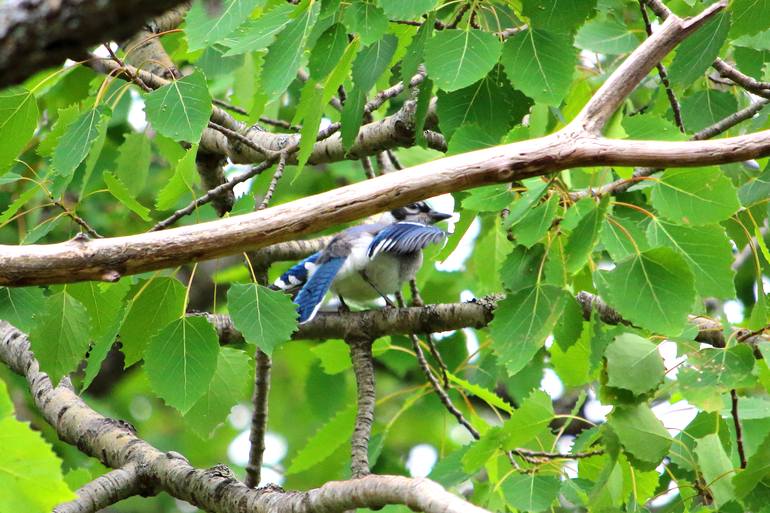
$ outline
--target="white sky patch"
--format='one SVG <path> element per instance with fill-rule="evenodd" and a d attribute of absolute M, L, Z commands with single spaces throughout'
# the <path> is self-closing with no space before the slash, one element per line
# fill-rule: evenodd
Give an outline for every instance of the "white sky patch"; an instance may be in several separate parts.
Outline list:
<path fill-rule="evenodd" d="M 476 331 L 470 328 L 464 328 L 463 331 L 466 337 L 466 348 L 469 355 L 474 355 L 469 359 L 469 363 L 474 363 L 478 360 L 479 356 L 478 350 L 480 345 L 478 339 Z"/>
<path fill-rule="evenodd" d="M 464 233 L 457 246 L 447 258 L 441 262 L 435 262 L 435 269 L 446 272 L 461 271 L 465 269 L 465 263 L 472 253 L 474 248 L 474 243 L 480 232 L 481 228 L 481 223 L 477 217 L 472 222 L 467 231 Z"/>
<path fill-rule="evenodd" d="M 287 454 L 288 446 L 286 439 L 281 435 L 268 431 L 265 435 L 265 449 L 263 461 L 265 466 L 262 467 L 260 486 L 269 483 L 282 484 L 285 478 L 274 469 Z M 227 452 L 229 460 L 234 464 L 244 467 L 248 464 L 250 445 L 249 437 L 250 433 L 250 429 L 245 429 L 230 442 Z"/>
<path fill-rule="evenodd" d="M 232 408 L 228 418 L 229 423 L 234 429 L 241 430 L 248 428 L 250 426 L 251 416 L 251 409 L 246 404 L 238 404 Z"/>
<path fill-rule="evenodd" d="M 664 426 L 673 437 L 680 432 L 694 419 L 698 412 L 698 410 L 686 401 L 682 400 L 672 404 L 667 402 L 656 405 L 652 407 L 653 413 L 660 419 Z"/>
<path fill-rule="evenodd" d="M 469 290 L 465 290 L 461 291 L 460 296 L 460 301 L 463 302 L 467 302 L 471 301 L 475 299 L 475 295 Z"/>
<path fill-rule="evenodd" d="M 405 465 L 412 477 L 425 477 L 430 473 L 438 458 L 438 453 L 432 445 L 426 444 L 419 444 L 411 448 Z"/>
<path fill-rule="evenodd" d="M 673 501 L 679 494 L 676 481 L 671 480 L 668 486 L 668 491 L 652 500 L 649 504 L 651 508 L 655 509 L 660 508 Z"/>
<path fill-rule="evenodd" d="M 660 354 L 663 359 L 664 366 L 668 372 L 666 373 L 668 378 L 675 379 L 678 373 L 679 364 L 686 360 L 686 356 L 677 356 L 677 347 L 676 343 L 669 341 L 662 341 L 657 347 Z"/>
<path fill-rule="evenodd" d="M 546 392 L 552 399 L 556 400 L 563 395 L 565 389 L 562 382 L 554 370 L 549 368 L 544 368 L 543 375 L 540 385 L 540 389 Z"/>
<path fill-rule="evenodd" d="M 128 113 L 127 118 L 129 124 L 135 131 L 140 132 L 144 131 L 148 123 L 144 109 L 145 104 L 144 101 L 138 92 L 130 88 L 129 93 L 131 98 L 131 102 Z"/>
<path fill-rule="evenodd" d="M 570 452 L 576 438 L 570 435 L 566 435 L 557 440 L 556 450 L 561 453 L 566 453 Z M 566 478 L 573 479 L 578 477 L 578 465 L 576 460 L 568 460 L 563 463 L 562 468 Z"/>
<path fill-rule="evenodd" d="M 227 178 L 232 178 L 233 176 L 241 174 L 248 171 L 252 166 L 248 165 L 231 163 L 228 159 L 228 164 L 224 167 L 224 172 Z M 243 182 L 236 184 L 233 190 L 236 198 L 237 199 L 248 193 L 252 185 L 253 177 Z"/>
<path fill-rule="evenodd" d="M 745 308 L 742 302 L 735 300 L 729 300 L 724 302 L 723 309 L 724 313 L 727 319 L 731 323 L 739 323 L 743 321 L 745 317 Z"/>
<path fill-rule="evenodd" d="M 584 411 L 586 419 L 595 423 L 605 422 L 607 415 L 612 410 L 612 406 L 602 404 L 596 397 L 596 395 L 593 390 L 588 390 L 588 398 L 585 404 Z"/>
<path fill-rule="evenodd" d="M 101 58 L 107 58 L 111 57 L 104 45 L 100 45 L 94 49 L 92 53 L 97 56 Z M 120 47 L 114 42 L 108 42 L 109 45 L 113 52 L 117 53 Z"/>

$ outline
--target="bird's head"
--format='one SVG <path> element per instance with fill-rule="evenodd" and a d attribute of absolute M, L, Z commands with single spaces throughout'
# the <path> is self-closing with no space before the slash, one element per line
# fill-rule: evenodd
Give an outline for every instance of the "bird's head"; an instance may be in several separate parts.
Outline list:
<path fill-rule="evenodd" d="M 427 203 L 421 201 L 391 210 L 390 213 L 397 222 L 416 222 L 428 225 L 437 223 L 437 222 L 451 218 L 453 214 L 448 214 L 437 211 L 431 208 Z"/>

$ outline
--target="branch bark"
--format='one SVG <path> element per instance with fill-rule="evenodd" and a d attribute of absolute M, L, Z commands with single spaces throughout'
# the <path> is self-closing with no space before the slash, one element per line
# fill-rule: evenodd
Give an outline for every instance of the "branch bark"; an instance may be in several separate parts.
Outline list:
<path fill-rule="evenodd" d="M 374 420 L 375 398 L 375 377 L 372 353 L 372 343 L 373 339 L 365 337 L 355 337 L 346 340 L 350 348 L 350 354 L 357 385 L 357 409 L 354 430 L 351 440 L 351 474 L 353 478 L 359 478 L 370 474 L 368 454 L 371 431 Z"/>
<path fill-rule="evenodd" d="M 142 486 L 142 477 L 135 464 L 130 463 L 124 467 L 115 469 L 86 484 L 77 491 L 77 498 L 69 502 L 61 504 L 54 508 L 53 513 L 94 513 L 131 496 L 138 495 L 150 487 Z"/>
<path fill-rule="evenodd" d="M 261 470 L 265 448 L 265 436 L 267 428 L 268 414 L 268 399 L 270 387 L 271 371 L 272 362 L 270 356 L 257 348 L 256 355 L 256 368 L 255 387 L 253 399 L 253 407 L 252 428 L 250 434 L 250 444 L 249 461 L 246 467 L 246 478 L 245 483 L 247 487 L 252 488 L 258 486 L 261 479 Z"/>
<path fill-rule="evenodd" d="M 192 467 L 181 454 L 173 452 L 162 452 L 139 437 L 129 424 L 104 417 L 89 407 L 64 381 L 55 389 L 46 374 L 40 372 L 38 363 L 29 349 L 29 341 L 24 334 L 6 322 L 0 320 L 0 360 L 16 373 L 26 378 L 35 404 L 63 441 L 76 446 L 83 452 L 114 468 L 122 468 L 132 464 L 146 470 L 146 479 L 156 485 L 158 489 L 207 511 L 215 513 L 309 513 L 319 511 L 341 511 L 361 507 L 377 509 L 389 504 L 403 504 L 414 510 L 429 513 L 485 513 L 485 510 L 449 493 L 436 483 L 427 479 L 414 479 L 401 476 L 386 476 L 372 475 L 349 481 L 331 481 L 319 488 L 303 492 L 285 492 L 272 489 L 250 489 L 238 481 L 226 466 L 218 465 L 206 470 Z"/>
<path fill-rule="evenodd" d="M 10 0 L 0 5 L 0 88 L 19 83 L 40 70 L 60 64 L 68 58 L 77 60 L 87 58 L 87 48 L 108 40 L 122 40 L 135 34 L 144 24 L 146 20 L 180 4 L 183 0 L 125 0 L 109 2 L 101 0 Z"/>

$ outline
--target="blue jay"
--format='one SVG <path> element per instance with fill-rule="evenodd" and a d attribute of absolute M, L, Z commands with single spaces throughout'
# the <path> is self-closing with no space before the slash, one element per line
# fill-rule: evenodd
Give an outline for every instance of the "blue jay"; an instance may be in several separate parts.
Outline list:
<path fill-rule="evenodd" d="M 444 241 L 447 233 L 432 224 L 449 218 L 453 215 L 435 211 L 422 201 L 386 212 L 373 222 L 351 227 L 337 234 L 324 249 L 306 258 L 289 269 L 274 282 L 274 288 L 290 291 L 300 290 L 293 301 L 298 305 L 299 322 L 303 323 L 311 320 L 316 314 L 329 290 L 336 294 L 344 307 L 344 298 L 356 301 L 367 301 L 397 292 L 403 283 L 414 278 L 423 261 L 422 250 L 430 244 Z"/>

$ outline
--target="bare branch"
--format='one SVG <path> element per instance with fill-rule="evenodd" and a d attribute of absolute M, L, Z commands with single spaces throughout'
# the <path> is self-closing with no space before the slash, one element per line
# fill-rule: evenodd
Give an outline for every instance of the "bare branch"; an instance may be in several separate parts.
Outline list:
<path fill-rule="evenodd" d="M 88 48 L 108 40 L 121 40 L 137 32 L 147 20 L 179 4 L 183 0 L 123 0 L 119 2 L 107 2 L 100 0 L 65 0 L 53 2 L 46 0 L 12 0 L 0 4 L 0 88 L 19 83 L 36 72 L 62 63 L 68 58 L 78 60 L 86 57 Z"/>
<path fill-rule="evenodd" d="M 351 473 L 353 478 L 358 478 L 368 475 L 370 471 L 368 455 L 371 430 L 374 420 L 375 398 L 375 378 L 372 351 L 372 338 L 353 337 L 346 340 L 350 348 L 350 354 L 357 385 L 357 410 L 354 431 L 351 440 Z"/>
<path fill-rule="evenodd" d="M 719 72 L 721 76 L 727 78 L 752 93 L 770 100 L 770 83 L 758 81 L 751 77 L 742 73 L 734 67 L 725 62 L 721 58 L 717 58 L 714 62 L 712 66 Z"/>
<path fill-rule="evenodd" d="M 256 354 L 256 366 L 255 389 L 253 399 L 253 407 L 252 428 L 250 434 L 250 446 L 249 459 L 246 469 L 246 478 L 245 483 L 247 487 L 252 488 L 258 486 L 261 479 L 261 471 L 265 446 L 265 436 L 267 428 L 268 412 L 268 397 L 270 388 L 271 370 L 271 357 L 258 348 Z"/>
<path fill-rule="evenodd" d="M 77 490 L 77 498 L 69 502 L 61 504 L 54 508 L 53 513 L 94 513 L 131 496 L 137 495 L 148 492 L 148 487 L 142 485 L 142 477 L 138 471 L 137 464 L 130 463 L 125 466 L 111 471 L 86 484 Z"/>
<path fill-rule="evenodd" d="M 132 427 L 126 423 L 104 417 L 86 405 L 74 391 L 63 382 L 55 389 L 46 374 L 40 372 L 38 363 L 29 349 L 29 341 L 25 335 L 6 322 L 0 321 L 0 360 L 26 379 L 36 405 L 63 441 L 75 445 L 86 454 L 95 457 L 108 466 L 119 469 L 132 464 L 147 471 L 146 479 L 171 495 L 212 513 L 231 513 L 236 510 L 251 513 L 309 513 L 317 511 L 343 511 L 359 507 L 377 509 L 389 504 L 403 504 L 414 510 L 429 513 L 484 513 L 485 510 L 447 492 L 438 484 L 426 479 L 415 479 L 399 476 L 369 476 L 349 481 L 333 481 L 310 491 L 288 493 L 273 489 L 254 490 L 240 483 L 225 466 L 218 465 L 207 470 L 193 468 L 182 455 L 174 452 L 162 452 L 137 436 Z"/>
<path fill-rule="evenodd" d="M 730 389 L 731 401 L 731 416 L 732 416 L 736 433 L 736 443 L 739 456 L 740 468 L 745 469 L 747 465 L 747 461 L 744 446 L 741 423 L 739 417 L 739 398 L 735 389 Z"/>
<path fill-rule="evenodd" d="M 199 149 L 196 155 L 196 166 L 203 188 L 208 191 L 216 189 L 229 182 L 224 173 L 224 167 L 227 162 L 226 158 L 219 154 L 208 153 L 201 149 Z M 221 187 L 221 192 L 212 196 L 212 204 L 217 213 L 220 217 L 231 210 L 235 201 L 235 196 L 232 188 L 227 188 Z"/>

